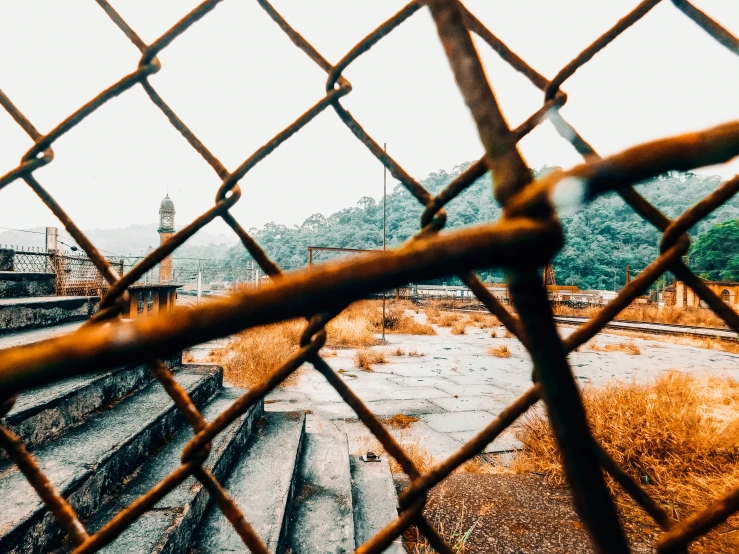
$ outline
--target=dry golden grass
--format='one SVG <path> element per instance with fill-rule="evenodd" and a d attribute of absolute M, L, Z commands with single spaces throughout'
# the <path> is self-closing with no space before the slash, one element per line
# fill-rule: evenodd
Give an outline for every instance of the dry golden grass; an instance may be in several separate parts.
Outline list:
<path fill-rule="evenodd" d="M 418 322 L 408 311 L 418 312 L 416 305 L 406 299 L 397 302 L 393 300 L 386 303 L 385 318 L 385 333 L 423 335 L 435 335 L 436 332 L 431 325 Z M 365 300 L 353 304 L 346 310 L 360 311 L 375 333 L 381 333 L 383 324 L 382 309 L 382 301 L 376 300 Z"/>
<path fill-rule="evenodd" d="M 391 351 L 390 355 L 395 356 L 403 356 L 405 355 L 405 351 L 402 348 L 398 347 L 395 350 Z"/>
<path fill-rule="evenodd" d="M 405 315 L 404 315 L 391 327 L 386 329 L 386 332 L 401 334 L 422 335 L 436 335 L 437 333 L 431 325 L 419 322 L 415 318 Z"/>
<path fill-rule="evenodd" d="M 481 329 L 484 329 L 498 326 L 500 323 L 498 319 L 491 314 L 483 312 L 469 312 L 467 315 L 467 321 L 470 326 L 475 326 Z"/>
<path fill-rule="evenodd" d="M 206 361 L 220 363 L 224 368 L 224 379 L 231 384 L 242 387 L 252 387 L 271 374 L 284 363 L 284 361 L 298 349 L 299 339 L 306 325 L 306 321 L 297 319 L 280 323 L 249 329 L 235 336 L 233 340 L 225 347 L 211 351 Z M 290 384 L 297 376 L 294 372 L 282 385 Z"/>
<path fill-rule="evenodd" d="M 376 334 L 382 332 L 382 302 L 377 300 L 363 300 L 350 305 L 327 325 L 327 345 L 335 347 L 368 347 L 379 343 Z M 398 301 L 388 301 L 386 306 L 385 329 L 386 333 L 425 335 L 432 335 L 437 334 L 432 326 L 418 322 L 412 315 L 407 315 L 407 311 L 412 309 L 417 311 L 417 307 L 412 302 L 405 300 Z"/>
<path fill-rule="evenodd" d="M 372 372 L 373 370 L 371 366 L 374 364 L 382 364 L 387 363 L 386 352 L 382 350 L 359 349 L 356 353 L 354 359 L 355 365 L 362 370 Z"/>
<path fill-rule="evenodd" d="M 421 357 L 426 355 L 426 354 L 415 349 L 407 351 L 407 355 L 410 357 Z"/>
<path fill-rule="evenodd" d="M 506 328 L 504 332 L 503 338 L 514 338 L 514 335 Z"/>
<path fill-rule="evenodd" d="M 441 311 L 437 306 L 433 304 L 423 309 L 427 319 L 427 322 L 431 324 L 431 323 L 436 324 L 441 316 Z"/>
<path fill-rule="evenodd" d="M 497 347 L 491 347 L 488 351 L 488 353 L 496 357 L 503 358 L 508 358 L 512 355 L 509 349 L 506 345 L 502 345 Z"/>
<path fill-rule="evenodd" d="M 480 320 L 476 322 L 478 327 L 481 329 L 485 329 L 489 328 L 496 327 L 501 324 L 497 317 L 489 314 L 485 314 Z"/>
<path fill-rule="evenodd" d="M 678 308 L 674 306 L 667 306 L 659 307 L 655 305 L 641 304 L 632 304 L 617 315 L 615 319 L 626 320 L 708 327 L 722 327 L 726 325 L 711 309 L 690 307 Z M 599 312 L 602 308 L 598 307 L 584 308 L 574 308 L 559 305 L 553 308 L 554 315 L 591 317 Z"/>
<path fill-rule="evenodd" d="M 466 325 L 465 321 L 456 321 L 451 327 L 451 334 L 458 335 L 460 335 L 465 334 L 466 326 Z"/>
<path fill-rule="evenodd" d="M 335 347 L 367 347 L 380 343 L 375 335 L 375 327 L 372 315 L 375 307 L 367 301 L 353 303 L 327 324 L 327 345 Z"/>
<path fill-rule="evenodd" d="M 649 346 L 658 347 L 658 342 L 664 342 L 668 343 L 722 351 L 739 354 L 739 342 L 708 338 L 703 338 L 684 336 L 662 335 L 649 334 L 640 332 L 610 329 L 606 331 L 608 334 L 656 341 Z"/>
<path fill-rule="evenodd" d="M 298 319 L 249 329 L 239 334 L 225 347 L 211 351 L 205 362 L 219 363 L 224 366 L 224 378 L 233 385 L 249 387 L 254 386 L 281 366 L 287 358 L 297 350 L 300 337 L 307 324 L 304 320 Z M 380 343 L 375 334 L 380 332 L 382 327 L 381 301 L 368 300 L 353 303 L 327 325 L 327 346 L 338 348 L 366 348 Z M 386 322 L 388 332 L 415 334 L 436 334 L 432 326 L 419 323 L 411 316 L 406 315 L 406 310 L 416 308 L 412 302 L 411 301 L 388 302 Z M 322 354 L 326 357 L 336 356 L 336 351 L 324 350 Z M 282 385 L 290 384 L 296 377 L 294 373 Z M 194 361 L 194 357 L 186 359 Z"/>
<path fill-rule="evenodd" d="M 399 429 L 406 429 L 419 420 L 417 416 L 401 414 L 397 414 L 393 416 L 382 420 L 388 427 Z"/>
<path fill-rule="evenodd" d="M 195 357 L 192 351 L 184 351 L 182 355 L 182 363 L 194 363 L 195 361 Z"/>
<path fill-rule="evenodd" d="M 600 388 L 584 388 L 583 398 L 593 435 L 620 466 L 643 485 L 649 494 L 678 521 L 739 486 L 739 382 L 726 377 L 698 377 L 671 371 L 649 385 L 612 383 Z M 524 446 L 513 461 L 516 471 L 531 471 L 544 474 L 551 484 L 562 486 L 565 482 L 558 452 L 543 411 L 532 411 L 525 417 L 517 435 Z M 711 541 L 731 541 L 713 552 L 737 551 L 739 540 L 736 533 L 723 533 L 728 529 L 735 529 L 739 523 L 739 516 L 735 515 L 708 538 L 698 541 L 705 546 Z M 642 511 L 608 478 L 608 485 L 616 496 L 620 508 L 633 517 L 641 517 Z"/>
<path fill-rule="evenodd" d="M 449 312 L 443 312 L 438 319 L 437 324 L 441 327 L 452 327 L 456 323 L 460 321 L 463 317 L 459 313 Z"/>
<path fill-rule="evenodd" d="M 605 352 L 623 352 L 632 355 L 640 355 L 642 350 L 632 341 L 627 342 L 623 342 L 607 344 L 603 346 L 601 346 L 596 343 L 592 343 L 588 346 L 591 350 Z"/>

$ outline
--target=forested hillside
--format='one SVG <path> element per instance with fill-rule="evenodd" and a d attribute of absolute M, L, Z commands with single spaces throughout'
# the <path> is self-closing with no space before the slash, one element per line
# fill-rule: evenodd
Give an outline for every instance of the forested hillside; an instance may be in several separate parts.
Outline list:
<path fill-rule="evenodd" d="M 555 274 L 559 284 L 576 284 L 582 288 L 612 289 L 623 285 L 626 265 L 630 264 L 634 276 L 658 255 L 659 233 L 637 215 L 614 193 L 600 198 L 578 213 L 561 218 L 566 234 L 566 245 L 555 260 Z M 253 231 L 257 240 L 283 268 L 296 268 L 307 264 L 307 246 L 324 246 L 368 249 L 382 247 L 382 201 L 364 196 L 356 205 L 327 216 L 313 214 L 299 228 L 272 223 L 262 229 Z M 669 217 L 674 217 L 715 189 L 722 182 L 719 177 L 691 174 L 671 173 L 640 185 L 636 188 Z M 447 206 L 448 220 L 446 228 L 451 229 L 494 220 L 500 216 L 500 210 L 493 198 L 490 177 L 488 173 Z M 422 207 L 400 184 L 387 197 L 387 239 L 389 245 L 396 245 L 408 239 L 419 230 Z M 702 233 L 718 222 L 739 217 L 739 202 L 734 199 L 713 213 L 691 230 L 692 237 Z M 428 176 L 422 183 L 434 195 L 470 164 L 462 164 L 449 174 L 443 170 Z M 230 250 L 230 256 L 235 260 L 247 259 L 248 255 L 241 245 Z M 503 276 L 495 271 L 482 274 L 488 280 L 500 280 Z M 329 259 L 330 253 L 317 256 L 317 262 Z M 540 174 L 549 168 L 541 168 L 535 172 Z"/>

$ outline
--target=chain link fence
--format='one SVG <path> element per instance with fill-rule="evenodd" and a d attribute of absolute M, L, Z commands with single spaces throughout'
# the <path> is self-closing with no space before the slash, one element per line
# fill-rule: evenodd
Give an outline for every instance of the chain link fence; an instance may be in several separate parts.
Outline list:
<path fill-rule="evenodd" d="M 58 251 L 46 251 L 13 247 L 4 248 L 12 253 L 12 263 L 13 271 L 36 273 L 53 273 L 55 277 L 55 293 L 59 296 L 97 296 L 102 298 L 110 290 L 110 282 L 106 280 L 96 264 L 84 253 L 77 253 Z M 106 260 L 117 273 L 122 274 L 124 267 L 124 259 L 110 257 Z"/>
<path fill-rule="evenodd" d="M 195 435 L 181 453 L 182 465 L 92 535 L 48 480 L 20 440 L 0 425 L 0 442 L 74 542 L 76 552 L 94 552 L 115 539 L 126 527 L 191 475 L 202 482 L 252 552 L 267 552 L 266 546 L 204 463 L 211 439 L 304 363 L 310 363 L 321 373 L 408 474 L 412 483 L 399 495 L 399 517 L 356 551 L 379 553 L 413 524 L 439 553 L 453 551 L 422 513 L 428 491 L 476 454 L 539 400 L 544 401 L 576 507 L 597 552 L 628 552 L 627 542 L 602 472 L 610 474 L 663 530 L 655 542 L 658 552 L 683 552 L 691 541 L 718 526 L 739 508 L 739 487 L 685 520 L 675 522 L 635 479 L 621 469 L 592 438 L 578 390 L 566 354 L 589 339 L 668 270 L 693 289 L 733 330 L 739 331 L 739 317 L 681 261 L 690 244 L 685 231 L 737 192 L 739 178 L 732 179 L 672 221 L 635 191 L 633 184 L 669 170 L 685 170 L 725 162 L 739 154 L 739 122 L 731 122 L 702 132 L 662 139 L 604 158 L 559 114 L 568 97 L 560 87 L 578 70 L 646 14 L 661 0 L 645 0 L 549 79 L 524 62 L 457 0 L 412 1 L 355 45 L 339 62 L 330 63 L 265 0 L 257 1 L 290 40 L 327 74 L 326 85 L 315 104 L 231 171 L 194 135 L 148 81 L 161 68 L 157 55 L 217 6 L 218 0 L 205 1 L 150 44 L 146 44 L 106 0 L 96 0 L 112 21 L 142 54 L 137 67 L 43 135 L 1 91 L 0 103 L 35 143 L 18 165 L 0 177 L 0 188 L 21 179 L 45 202 L 111 285 L 98 313 L 73 335 L 2 351 L 0 355 L 1 415 L 13 405 L 13 393 L 82 372 L 92 372 L 135 361 L 151 361 L 152 371 L 188 419 Z M 456 273 L 478 298 L 529 350 L 533 363 L 531 388 L 449 458 L 422 474 L 381 422 L 321 357 L 326 323 L 351 302 L 375 292 Z M 222 181 L 214 202 L 202 215 L 120 276 L 37 179 L 35 171 L 53 161 L 53 143 L 109 100 L 139 86 Z M 242 197 L 238 182 L 259 162 L 325 110 L 331 109 L 356 137 L 425 208 L 417 237 L 388 253 L 358 255 L 284 275 L 228 210 Z M 384 151 L 340 101 L 353 89 L 342 73 L 348 66 L 423 8 L 430 10 L 460 90 L 474 118 L 487 154 L 434 197 Z M 556 216 L 559 209 L 575 209 L 606 192 L 618 193 L 632 209 L 662 232 L 661 254 L 592 319 L 563 340 L 557 332 L 539 271 L 562 246 L 563 236 Z M 219 216 L 232 228 L 264 273 L 272 278 L 269 286 L 242 292 L 196 307 L 199 317 L 177 317 L 177 312 L 126 325 L 98 325 L 117 317 L 127 300 L 127 289 L 206 224 Z M 299 350 L 272 375 L 250 390 L 213 422 L 206 421 L 163 363 L 151 358 L 254 326 L 309 315 Z M 519 127 L 510 129 L 500 110 L 469 33 L 473 33 L 544 93 L 543 105 Z M 586 160 L 569 171 L 557 171 L 535 182 L 516 144 L 546 119 Z M 505 208 L 500 221 L 441 234 L 446 218 L 444 206 L 487 171 L 492 171 L 495 197 Z M 687 1 L 672 0 L 672 4 L 728 50 L 739 55 L 738 38 Z M 484 286 L 473 270 L 492 267 L 505 268 L 515 316 Z"/>

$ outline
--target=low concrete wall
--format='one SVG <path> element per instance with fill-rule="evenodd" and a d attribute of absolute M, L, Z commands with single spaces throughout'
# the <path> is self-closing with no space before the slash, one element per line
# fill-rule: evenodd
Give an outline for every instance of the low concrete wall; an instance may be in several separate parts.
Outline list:
<path fill-rule="evenodd" d="M 99 306 L 99 297 L 52 297 L 50 298 L 20 298 L 0 299 L 0 334 L 4 334 L 33 328 L 46 327 L 58 324 L 87 319 L 97 311 Z"/>
<path fill-rule="evenodd" d="M 55 273 L 31 273 L 8 271 L 4 271 L 0 270 L 0 298 L 12 298 L 51 296 L 55 295 L 56 279 Z"/>
<path fill-rule="evenodd" d="M 0 249 L 0 271 L 14 271 L 14 251 L 10 249 Z"/>

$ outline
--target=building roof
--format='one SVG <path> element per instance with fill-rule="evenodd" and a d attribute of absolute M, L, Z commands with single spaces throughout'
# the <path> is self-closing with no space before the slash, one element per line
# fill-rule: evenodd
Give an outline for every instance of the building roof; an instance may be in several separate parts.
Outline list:
<path fill-rule="evenodd" d="M 160 207 L 160 209 L 165 210 L 170 210 L 174 211 L 174 206 L 173 202 L 167 194 L 163 200 L 162 201 Z"/>
<path fill-rule="evenodd" d="M 127 287 L 130 289 L 165 289 L 178 288 L 183 287 L 183 285 L 175 282 L 155 283 L 147 283 L 137 282 Z"/>

